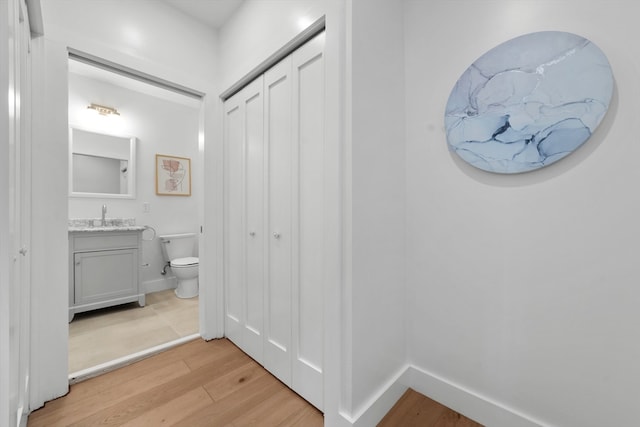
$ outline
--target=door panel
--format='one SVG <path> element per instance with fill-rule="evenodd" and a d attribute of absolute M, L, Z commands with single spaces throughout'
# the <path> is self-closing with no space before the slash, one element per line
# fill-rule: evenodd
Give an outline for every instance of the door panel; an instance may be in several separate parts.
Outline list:
<path fill-rule="evenodd" d="M 324 267 L 323 252 L 324 224 L 323 219 L 324 187 L 324 76 L 323 44 L 325 35 L 320 35 L 294 53 L 293 58 L 294 113 L 294 128 L 297 141 L 298 199 L 295 204 L 298 208 L 297 226 L 299 234 L 294 258 L 297 268 L 294 287 L 293 320 L 293 353 L 292 388 L 321 410 L 323 401 L 323 285 L 323 275 Z"/>
<path fill-rule="evenodd" d="M 244 191 L 243 186 L 243 125 L 240 97 L 239 93 L 225 103 L 224 129 L 225 135 L 225 180 L 225 252 L 225 333 L 228 338 L 240 345 L 241 341 L 244 314 L 243 310 L 244 286 L 244 264 L 243 253 L 244 249 L 243 204 Z"/>
<path fill-rule="evenodd" d="M 266 125 L 268 153 L 268 204 L 269 244 L 269 267 L 265 309 L 265 327 L 266 337 L 264 366 L 289 386 L 291 380 L 290 355 L 291 329 L 291 246 L 292 242 L 291 209 L 292 166 L 291 161 L 292 124 L 291 119 L 291 58 L 287 57 L 265 74 Z"/>
<path fill-rule="evenodd" d="M 32 103 L 31 35 L 26 4 L 22 1 L 9 2 L 0 7 L 3 34 L 0 38 L 8 50 L 1 49 L 7 62 L 0 70 L 0 78 L 9 95 L 4 102 L 8 108 L 5 122 L 7 126 L 2 129 L 3 139 L 6 149 L 3 153 L 7 159 L 4 182 L 7 205 L 1 214 L 5 220 L 6 243 L 6 274 L 7 282 L 2 284 L 6 291 L 0 296 L 6 303 L 2 321 L 6 320 L 8 335 L 3 336 L 3 349 L 1 366 L 6 400 L 9 413 L 0 410 L 0 424 L 20 425 L 28 413 L 31 351 L 30 332 L 31 308 L 30 250 L 31 230 L 31 191 L 31 130 L 32 122 L 30 114 Z M 4 376 L 6 366 L 9 374 Z"/>
<path fill-rule="evenodd" d="M 264 114 L 262 78 L 259 78 L 225 102 L 225 123 L 226 183 L 226 241 L 225 246 L 226 264 L 226 334 L 232 341 L 256 360 L 262 360 L 263 335 L 264 253 L 264 179 L 264 139 L 263 118 Z"/>
<path fill-rule="evenodd" d="M 244 232 L 244 238 L 246 242 L 246 260 L 245 327 L 243 333 L 243 350 L 256 360 L 262 360 L 263 338 L 264 276 L 265 267 L 264 250 L 265 239 L 264 230 L 264 127 L 263 82 L 261 76 L 242 91 L 245 124 L 246 168 L 246 201 L 245 199 L 247 228 Z"/>

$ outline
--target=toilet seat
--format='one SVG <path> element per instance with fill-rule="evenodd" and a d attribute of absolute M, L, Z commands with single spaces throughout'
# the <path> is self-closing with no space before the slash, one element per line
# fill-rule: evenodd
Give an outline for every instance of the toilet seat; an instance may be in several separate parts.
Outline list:
<path fill-rule="evenodd" d="M 197 265 L 199 264 L 199 259 L 196 257 L 186 257 L 184 258 L 178 258 L 174 260 L 171 261 L 170 266 L 173 267 L 187 267 Z"/>

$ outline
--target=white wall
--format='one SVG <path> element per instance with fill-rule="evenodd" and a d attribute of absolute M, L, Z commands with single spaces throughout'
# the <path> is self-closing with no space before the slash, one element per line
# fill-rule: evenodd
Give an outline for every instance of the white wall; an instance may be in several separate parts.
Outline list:
<path fill-rule="evenodd" d="M 192 187 L 199 185 L 202 171 L 198 164 L 199 102 L 186 98 L 181 104 L 76 74 L 69 74 L 69 124 L 83 129 L 98 132 L 115 132 L 120 135 L 136 137 L 136 199 L 69 197 L 69 218 L 100 218 L 102 204 L 107 204 L 107 218 L 135 218 L 138 225 L 148 225 L 154 228 L 158 235 L 189 232 L 199 233 L 198 209 L 202 203 L 201 192 L 194 192 L 191 197 L 160 196 L 155 193 L 155 155 L 159 154 L 190 158 L 192 162 Z M 160 274 L 164 264 L 159 239 L 144 241 L 142 264 L 150 264 L 142 270 L 142 280 L 149 290 L 156 290 L 174 285 L 175 281 L 161 283 L 165 277 Z M 120 117 L 102 117 L 86 109 L 91 102 L 116 107 L 120 113 Z M 154 235 L 150 232 L 144 232 L 144 239 L 149 239 Z M 143 210 L 146 202 L 150 207 L 150 213 Z"/>
<path fill-rule="evenodd" d="M 349 409 L 351 417 L 358 418 L 369 406 L 404 369 L 406 360 L 404 293 L 405 191 L 404 79 L 403 22 L 402 8 L 394 0 L 353 0 L 351 5 L 350 31 L 348 46 L 347 90 L 351 97 L 348 113 L 350 117 L 350 128 L 347 132 L 346 189 L 347 211 L 345 228 L 350 246 L 349 262 L 346 268 L 351 270 L 345 286 L 351 294 L 345 302 L 351 315 L 350 335 L 345 350 L 351 354 L 352 386 Z M 368 425 L 361 420 L 359 425 Z"/>
<path fill-rule="evenodd" d="M 640 321 L 638 255 L 640 196 L 635 184 L 640 181 L 638 132 L 640 51 L 634 42 L 640 34 L 634 18 L 640 13 L 640 3 L 617 1 L 482 1 L 410 1 L 405 2 L 405 49 L 407 133 L 407 302 L 410 361 L 421 372 L 416 383 L 419 388 L 435 378 L 454 386 L 457 392 L 446 396 L 436 387 L 425 391 L 489 425 L 512 426 L 464 402 L 467 393 L 526 416 L 537 423 L 558 426 L 629 426 L 637 424 L 640 342 L 634 338 Z M 580 34 L 597 44 L 608 56 L 617 83 L 611 107 L 599 129 L 577 152 L 546 168 L 522 175 L 502 176 L 478 171 L 448 153 L 443 125 L 444 109 L 450 90 L 465 68 L 487 50 L 517 35 L 542 30 L 559 30 Z"/>
<path fill-rule="evenodd" d="M 325 13 L 325 0 L 245 0 L 239 8 L 219 30 L 220 85 L 221 89 L 225 90 L 282 47 Z"/>
<path fill-rule="evenodd" d="M 64 42 L 73 47 L 170 81 L 206 92 L 217 84 L 212 78 L 216 72 L 217 60 L 214 54 L 217 41 L 215 32 L 165 3 L 152 0 L 92 0 L 88 2 L 81 0 L 42 0 L 46 37 Z"/>

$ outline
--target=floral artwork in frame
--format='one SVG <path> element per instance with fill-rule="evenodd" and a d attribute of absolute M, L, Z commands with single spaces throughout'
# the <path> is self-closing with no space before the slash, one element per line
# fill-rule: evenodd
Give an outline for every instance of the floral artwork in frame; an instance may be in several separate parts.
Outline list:
<path fill-rule="evenodd" d="M 166 155 L 156 154 L 156 195 L 163 195 L 186 196 L 191 196 L 191 174 L 190 159 L 186 158 Z"/>

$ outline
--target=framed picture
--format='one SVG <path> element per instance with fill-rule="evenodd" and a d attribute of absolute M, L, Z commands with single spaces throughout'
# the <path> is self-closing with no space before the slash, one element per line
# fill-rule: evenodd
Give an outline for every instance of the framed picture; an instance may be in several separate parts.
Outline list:
<path fill-rule="evenodd" d="M 191 174 L 190 159 L 186 158 L 166 155 L 156 154 L 156 195 L 191 196 Z"/>

